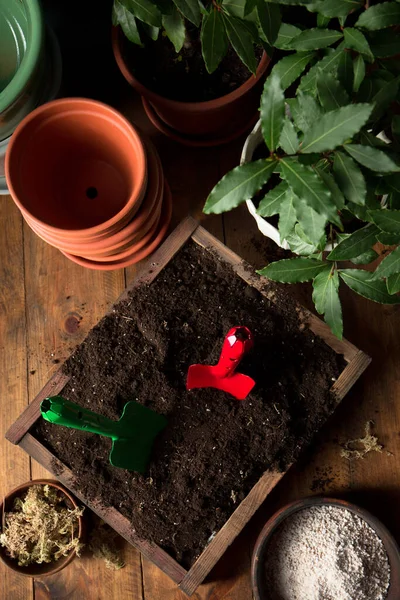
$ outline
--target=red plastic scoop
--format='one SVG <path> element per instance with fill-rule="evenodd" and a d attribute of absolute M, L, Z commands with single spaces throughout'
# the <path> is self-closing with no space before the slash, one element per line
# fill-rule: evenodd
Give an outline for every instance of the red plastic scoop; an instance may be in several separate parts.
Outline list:
<path fill-rule="evenodd" d="M 236 373 L 235 371 L 244 355 L 253 347 L 253 338 L 252 334 L 248 328 L 243 326 L 239 326 L 231 329 L 225 338 L 219 360 L 216 366 L 209 366 L 196 364 L 189 367 L 186 387 L 189 390 L 196 388 L 200 388 L 213 387 L 229 393 L 239 400 L 244 400 L 255 385 L 255 381 L 247 375 Z"/>

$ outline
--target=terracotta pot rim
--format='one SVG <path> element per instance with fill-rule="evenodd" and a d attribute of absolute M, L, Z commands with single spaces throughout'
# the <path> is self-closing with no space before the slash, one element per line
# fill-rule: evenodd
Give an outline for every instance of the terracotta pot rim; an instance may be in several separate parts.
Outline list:
<path fill-rule="evenodd" d="M 94 256 L 93 251 L 104 256 L 104 252 L 124 244 L 124 238 L 129 237 L 133 238 L 140 236 L 139 241 L 147 232 L 150 227 L 146 229 L 147 221 L 151 219 L 152 213 L 160 203 L 162 199 L 162 193 L 164 182 L 164 177 L 160 160 L 158 155 L 151 142 L 147 138 L 144 142 L 146 149 L 148 149 L 148 162 L 149 184 L 139 210 L 135 214 L 133 218 L 124 223 L 120 223 L 121 227 L 107 235 L 103 235 L 97 239 L 87 239 L 72 240 L 65 236 L 56 236 L 50 232 L 41 227 L 27 216 L 25 218 L 29 225 L 41 239 L 60 250 L 67 252 L 71 254 L 85 257 Z M 152 195 L 151 199 L 148 194 Z"/>
<path fill-rule="evenodd" d="M 0 547 L 0 558 L 1 562 L 14 571 L 26 577 L 44 577 L 55 573 L 61 570 L 69 564 L 76 556 L 76 550 L 72 550 L 66 557 L 62 557 L 53 563 L 44 563 L 42 567 L 49 569 L 46 573 L 38 573 L 34 575 L 27 573 L 22 566 L 18 566 L 17 560 L 13 566 L 14 559 L 9 558 L 7 561 L 3 555 L 4 549 Z M 58 481 L 49 479 L 36 479 L 19 485 L 5 495 L 3 499 L 0 503 L 0 515 L 3 515 L 3 505 L 6 505 L 8 500 L 19 492 L 27 490 L 34 485 L 49 485 L 57 489 L 66 496 L 75 508 L 79 507 L 78 503 L 69 491 L 62 485 Z M 83 516 L 78 517 L 78 538 L 82 539 L 84 528 Z M 53 569 L 48 567 L 54 563 Z M 37 564 L 39 569 L 41 565 Z"/>
<path fill-rule="evenodd" d="M 252 75 L 240 86 L 231 92 L 212 100 L 190 102 L 186 102 L 170 99 L 152 91 L 134 77 L 122 55 L 121 48 L 121 41 L 123 34 L 119 26 L 113 26 L 112 31 L 112 46 L 115 59 L 121 72 L 130 85 L 136 89 L 151 102 L 160 102 L 173 106 L 177 109 L 187 112 L 203 112 L 223 107 L 233 102 L 247 93 L 259 81 L 271 60 L 264 50 L 257 69 L 256 75 Z"/>
<path fill-rule="evenodd" d="M 74 237 L 82 237 L 99 234 L 112 227 L 122 219 L 127 217 L 136 206 L 143 199 L 147 185 L 147 159 L 142 140 L 134 126 L 119 112 L 105 103 L 85 98 L 73 97 L 54 100 L 38 107 L 26 116 L 17 127 L 11 137 L 5 156 L 5 175 L 10 194 L 22 213 L 39 224 L 42 228 L 61 236 L 69 233 Z M 16 192 L 15 188 L 10 176 L 10 164 L 14 148 L 26 126 L 43 115 L 51 111 L 55 106 L 65 108 L 65 114 L 70 114 L 78 110 L 82 112 L 85 106 L 87 112 L 109 120 L 122 133 L 130 139 L 138 165 L 137 169 L 138 181 L 122 209 L 105 222 L 88 228 L 68 230 L 46 224 L 26 209 Z M 50 119 L 55 117 L 49 116 Z"/>
<path fill-rule="evenodd" d="M 94 261 L 87 260 L 82 257 L 75 256 L 63 251 L 61 251 L 67 258 L 83 267 L 90 268 L 96 270 L 115 270 L 127 267 L 136 263 L 145 258 L 155 250 L 165 236 L 171 220 L 172 212 L 172 195 L 167 181 L 165 181 L 164 186 L 165 193 L 161 218 L 162 224 L 155 237 L 149 244 L 149 245 L 140 251 L 137 257 L 135 251 L 132 256 L 120 261 L 105 263 L 101 263 Z M 163 219 L 163 214 L 166 217 Z"/>
<path fill-rule="evenodd" d="M 225 134 L 219 137 L 203 137 L 181 133 L 171 127 L 158 116 L 156 111 L 148 100 L 142 95 L 142 101 L 143 107 L 148 118 L 154 126 L 162 133 L 171 139 L 183 145 L 190 147 L 214 147 L 223 145 L 232 142 L 253 128 L 259 117 L 259 110 L 241 127 L 229 134 Z"/>
<path fill-rule="evenodd" d="M 261 574 L 263 567 L 263 560 L 264 553 L 273 534 L 283 521 L 298 511 L 317 506 L 329 505 L 348 510 L 363 519 L 375 532 L 383 543 L 389 559 L 391 572 L 389 585 L 386 600 L 397 600 L 397 593 L 400 588 L 400 550 L 394 537 L 380 520 L 367 510 L 345 500 L 323 496 L 309 496 L 291 502 L 278 509 L 268 520 L 262 529 L 255 543 L 251 564 L 251 577 L 254 600 L 266 600 L 266 595 L 260 595 L 263 591 Z"/>

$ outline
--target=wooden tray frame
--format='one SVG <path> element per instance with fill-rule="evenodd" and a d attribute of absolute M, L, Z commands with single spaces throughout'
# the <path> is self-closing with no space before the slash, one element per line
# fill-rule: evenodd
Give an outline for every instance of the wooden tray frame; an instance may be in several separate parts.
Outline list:
<path fill-rule="evenodd" d="M 40 403 L 45 397 L 60 393 L 69 379 L 59 369 L 50 379 L 36 397 L 6 433 L 6 438 L 14 444 L 18 445 L 55 476 L 69 489 L 147 558 L 164 571 L 188 596 L 192 595 L 265 499 L 265 498 L 286 473 L 266 471 L 263 475 L 236 509 L 225 524 L 206 547 L 200 556 L 188 571 L 157 545 L 138 538 L 132 530 L 129 520 L 114 508 L 107 508 L 99 503 L 87 502 L 75 486 L 72 472 L 66 467 L 28 431 L 40 416 Z M 275 293 L 272 285 L 268 290 L 268 280 L 255 274 L 252 268 L 202 227 L 193 218 L 188 217 L 175 229 L 159 249 L 144 263 L 140 273 L 120 297 L 118 301 L 126 297 L 129 290 L 144 283 L 150 284 L 168 263 L 190 238 L 196 243 L 205 248 L 211 250 L 232 266 L 233 270 L 246 282 L 257 289 L 271 301 L 275 302 Z M 320 337 L 336 352 L 343 355 L 347 365 L 332 387 L 339 403 L 367 367 L 371 360 L 368 356 L 346 340 L 339 341 L 332 333 L 326 324 L 295 302 L 295 308 L 308 323 L 311 330 Z"/>

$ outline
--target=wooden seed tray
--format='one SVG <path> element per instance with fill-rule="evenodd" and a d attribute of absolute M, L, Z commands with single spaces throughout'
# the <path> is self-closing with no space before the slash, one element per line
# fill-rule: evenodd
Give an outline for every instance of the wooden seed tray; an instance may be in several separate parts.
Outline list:
<path fill-rule="evenodd" d="M 50 379 L 36 397 L 6 433 L 6 438 L 14 444 L 18 445 L 55 476 L 83 502 L 121 535 L 168 575 L 188 597 L 192 595 L 243 528 L 271 491 L 286 473 L 266 471 L 188 571 L 157 545 L 138 538 L 132 530 L 129 520 L 115 509 L 106 507 L 99 503 L 89 502 L 81 495 L 74 482 L 73 473 L 66 467 L 28 431 L 40 416 L 40 403 L 44 398 L 61 393 L 69 378 L 59 370 Z M 194 219 L 188 217 L 175 229 L 163 244 L 144 264 L 140 273 L 120 297 L 118 302 L 126 297 L 129 290 L 142 284 L 150 284 L 168 263 L 190 238 L 196 243 L 218 255 L 221 259 L 230 264 L 235 272 L 251 286 L 255 288 L 272 302 L 276 301 L 273 289 L 268 290 L 267 280 L 256 275 L 251 267 L 198 224 Z M 326 324 L 302 307 L 294 302 L 294 307 L 308 323 L 309 328 L 320 337 L 336 352 L 343 355 L 347 365 L 331 388 L 339 403 L 344 397 L 372 360 L 368 356 L 346 340 L 339 341 L 332 333 Z"/>

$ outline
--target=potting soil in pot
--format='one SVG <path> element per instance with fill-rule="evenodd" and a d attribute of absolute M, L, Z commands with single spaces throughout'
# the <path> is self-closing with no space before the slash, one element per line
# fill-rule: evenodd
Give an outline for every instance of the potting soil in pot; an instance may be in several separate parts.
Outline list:
<path fill-rule="evenodd" d="M 196 102 L 212 100 L 223 96 L 237 89 L 253 75 L 242 62 L 231 46 L 218 68 L 211 75 L 207 71 L 202 55 L 199 29 L 188 23 L 186 39 L 182 50 L 177 54 L 171 42 L 164 36 L 160 35 L 157 41 L 149 40 L 143 48 L 132 43 L 124 36 L 123 43 L 123 54 L 132 72 L 139 81 L 149 89 L 167 98 L 179 101 L 190 102 Z M 257 60 L 261 58 L 263 48 L 255 48 Z"/>
<path fill-rule="evenodd" d="M 355 514 L 345 509 L 332 506 L 320 506 L 302 510 L 289 516 L 275 532 L 265 551 L 265 588 L 268 592 L 268 600 L 385 600 L 390 582 L 390 567 L 388 557 L 382 541 L 368 523 Z"/>
<path fill-rule="evenodd" d="M 112 467 L 109 463 L 110 439 L 38 421 L 34 433 L 64 463 L 72 469 L 80 492 L 87 500 L 100 499 L 106 505 L 112 505 L 128 517 L 140 538 L 155 541 L 187 567 L 201 553 L 211 535 L 221 527 L 266 469 L 286 470 L 333 410 L 337 402 L 329 390 L 345 364 L 343 359 L 301 324 L 293 301 L 275 284 L 267 283 L 277 296 L 277 304 L 273 304 L 233 272 L 230 266 L 190 241 L 161 272 L 151 285 L 137 288 L 95 327 L 63 366 L 70 380 L 61 393 L 65 397 L 113 419 L 119 418 L 126 401 L 136 400 L 167 417 L 168 425 L 155 443 L 146 476 Z M 185 390 L 187 369 L 192 363 L 216 364 L 224 337 L 231 327 L 244 324 L 254 333 L 255 346 L 240 364 L 240 371 L 253 377 L 257 384 L 245 401 L 239 401 L 224 392 L 213 389 Z"/>

